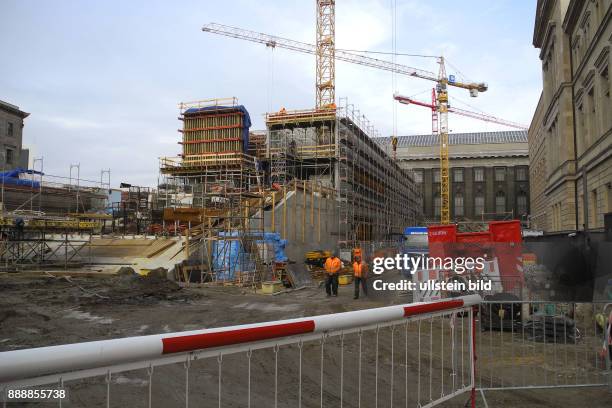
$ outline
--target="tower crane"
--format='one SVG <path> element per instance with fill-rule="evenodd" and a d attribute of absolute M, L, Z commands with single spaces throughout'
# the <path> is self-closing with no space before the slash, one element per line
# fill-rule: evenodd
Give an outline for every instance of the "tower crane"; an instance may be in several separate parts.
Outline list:
<path fill-rule="evenodd" d="M 317 6 L 317 20 L 316 45 L 230 26 L 214 23 L 207 24 L 202 27 L 202 31 L 263 44 L 271 48 L 279 47 L 316 56 L 316 110 L 335 110 L 335 61 L 338 60 L 393 72 L 402 75 L 410 76 L 437 82 L 436 107 L 439 114 L 441 202 L 441 224 L 448 224 L 450 220 L 450 195 L 448 141 L 448 97 L 447 88 L 450 86 L 469 90 L 470 96 L 475 97 L 481 92 L 487 91 L 488 87 L 486 83 L 466 82 L 455 81 L 454 75 L 447 78 L 444 57 L 437 57 L 439 68 L 437 75 L 432 72 L 362 55 L 344 50 L 335 49 L 335 0 L 316 0 Z M 397 140 L 394 134 L 395 141 L 393 147 L 396 148 Z"/>
<path fill-rule="evenodd" d="M 323 50 L 316 45 L 294 40 L 217 23 L 208 23 L 202 27 L 201 31 L 228 37 L 259 43 L 273 48 L 277 47 L 317 56 L 322 55 L 327 59 L 328 49 Z M 335 49 L 333 53 L 333 59 L 397 73 L 403 75 L 439 82 L 438 76 L 433 72 L 362 55 L 344 50 Z M 316 64 L 322 66 L 321 73 L 329 72 L 328 76 L 317 75 L 316 89 L 335 89 L 335 65 L 331 68 L 331 62 L 321 62 Z M 485 83 L 459 82 L 446 80 L 447 85 L 470 90 L 471 96 L 477 96 L 478 92 L 485 92 L 488 88 Z M 326 109 L 325 100 L 321 99 L 315 106 L 319 109 Z M 323 36 L 321 43 L 333 42 L 333 40 Z M 330 104 L 334 103 L 333 99 Z"/>
<path fill-rule="evenodd" d="M 528 126 L 518 123 L 502 119 L 488 114 L 470 111 L 448 106 L 448 112 L 484 121 L 498 124 L 522 130 L 527 130 Z M 426 107 L 431 109 L 433 113 L 432 118 L 432 133 L 437 134 L 437 125 L 435 124 L 437 120 L 437 111 L 435 93 L 435 89 L 432 89 L 432 103 L 415 100 L 411 98 L 396 94 L 394 97 L 399 103 L 408 105 L 411 104 Z"/>

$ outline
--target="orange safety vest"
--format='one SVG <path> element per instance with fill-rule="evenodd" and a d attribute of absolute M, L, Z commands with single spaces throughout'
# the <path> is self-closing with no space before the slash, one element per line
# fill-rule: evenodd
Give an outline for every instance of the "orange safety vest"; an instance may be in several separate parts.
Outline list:
<path fill-rule="evenodd" d="M 342 266 L 340 259 L 336 257 L 328 257 L 325 263 L 325 269 L 328 274 L 337 274 L 340 270 Z"/>
<path fill-rule="evenodd" d="M 367 265 L 365 262 L 361 261 L 360 263 L 356 262 L 353 263 L 353 266 L 354 276 L 359 278 L 363 278 L 367 272 Z"/>

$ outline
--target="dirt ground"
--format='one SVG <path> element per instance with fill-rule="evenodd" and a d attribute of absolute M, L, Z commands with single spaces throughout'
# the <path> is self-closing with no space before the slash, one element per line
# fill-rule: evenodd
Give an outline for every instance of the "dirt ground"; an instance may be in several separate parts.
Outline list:
<path fill-rule="evenodd" d="M 197 329 L 341 312 L 409 302 L 406 296 L 375 296 L 352 300 L 352 286 L 341 286 L 338 297 L 327 298 L 323 289 L 314 287 L 276 296 L 257 295 L 250 290 L 234 287 L 183 288 L 163 278 L 130 276 L 53 278 L 49 276 L 28 277 L 18 274 L 0 274 L 0 351 L 104 339 Z M 375 333 L 366 333 L 363 338 L 361 392 L 357 383 L 358 361 L 358 337 L 348 334 L 344 340 L 343 367 L 343 407 L 356 406 L 360 391 L 363 406 L 389 406 L 392 394 L 395 406 L 403 406 L 407 389 L 410 406 L 429 402 L 429 393 L 435 397 L 450 390 L 452 379 L 448 374 L 450 347 L 442 338 L 444 346 L 428 355 L 427 345 L 437 343 L 442 335 L 450 339 L 449 322 L 442 319 L 431 322 L 423 321 L 419 337 L 419 325 L 413 322 L 392 332 L 387 327 L 379 332 L 378 374 L 376 372 Z M 536 390 L 488 391 L 485 395 L 489 407 L 612 407 L 612 393 L 603 387 Z M 185 406 L 185 369 L 180 363 L 156 368 L 152 381 L 152 407 Z M 189 370 L 189 401 L 192 406 L 215 406 L 218 402 L 218 364 L 215 358 L 194 362 Z M 272 350 L 254 351 L 251 360 L 251 395 L 253 407 L 274 407 L 274 354 Z M 113 375 L 111 382 L 111 407 L 146 406 L 150 377 L 143 370 Z M 222 364 L 222 407 L 246 406 L 247 360 L 243 354 L 224 357 Z M 278 407 L 297 407 L 298 346 L 285 346 L 278 351 Z M 321 346 L 317 343 L 305 343 L 303 350 L 302 393 L 303 407 L 321 406 L 320 376 Z M 332 338 L 325 344 L 323 406 L 340 406 L 340 367 L 339 338 Z M 105 407 L 106 386 L 102 378 L 93 378 L 67 384 L 69 396 L 63 407 Z M 521 357 L 520 352 L 509 357 L 500 338 L 483 357 L 489 366 L 483 377 L 496 386 L 505 379 L 498 377 L 501 368 L 512 368 Z M 503 378 L 517 384 L 533 381 L 543 374 L 535 369 L 508 371 L 513 376 Z M 536 358 L 535 365 L 553 378 L 560 378 L 563 367 L 548 367 Z M 441 404 L 446 407 L 464 407 L 469 394 L 462 394 Z M 463 382 L 468 374 L 466 365 L 454 381 Z M 9 406 L 47 406 L 42 403 Z M 479 395 L 476 406 L 486 406 Z M 391 333 L 395 352 L 391 353 Z"/>

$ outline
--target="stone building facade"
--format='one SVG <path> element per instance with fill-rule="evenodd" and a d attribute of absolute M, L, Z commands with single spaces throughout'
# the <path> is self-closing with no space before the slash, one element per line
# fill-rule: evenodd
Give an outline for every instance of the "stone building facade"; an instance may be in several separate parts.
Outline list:
<path fill-rule="evenodd" d="M 28 117 L 29 113 L 23 112 L 16 106 L 6 102 L 0 101 L 0 171 L 5 171 L 20 167 L 28 167 L 29 151 L 22 148 L 24 119 Z"/>
<path fill-rule="evenodd" d="M 450 134 L 450 191 L 451 219 L 457 222 L 515 218 L 527 221 L 529 212 L 529 184 L 527 131 L 503 131 L 501 132 L 467 133 Z M 429 222 L 438 222 L 440 217 L 439 139 L 437 135 L 398 136 L 397 157 L 401 167 L 412 170 L 421 189 L 425 220 Z"/>
<path fill-rule="evenodd" d="M 588 229 L 593 230 L 604 229 L 604 215 L 612 210 L 612 104 L 610 100 L 610 48 L 612 44 L 612 0 L 538 0 L 533 39 L 533 45 L 540 50 L 542 65 L 543 90 L 529 130 L 529 145 L 531 189 L 532 227 L 549 232 L 562 232 Z"/>

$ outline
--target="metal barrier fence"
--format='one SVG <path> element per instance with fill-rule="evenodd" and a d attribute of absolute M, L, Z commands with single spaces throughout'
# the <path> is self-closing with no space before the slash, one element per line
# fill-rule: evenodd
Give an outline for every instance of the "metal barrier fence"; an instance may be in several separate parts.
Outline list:
<path fill-rule="evenodd" d="M 528 389 L 544 389 L 566 387 L 583 387 L 610 386 L 612 391 L 610 372 L 610 358 L 605 331 L 612 304 L 600 303 L 579 303 L 536 301 L 496 301 L 482 301 L 478 307 L 476 343 L 477 356 L 476 363 L 476 384 L 483 397 L 485 391 Z"/>
<path fill-rule="evenodd" d="M 481 301 L 479 296 L 471 295 L 458 298 L 249 325 L 73 344 L 4 352 L 0 353 L 0 387 L 6 403 L 11 390 L 48 385 L 65 389 L 68 397 L 57 401 L 59 406 L 143 406 L 294 407 L 311 406 L 370 407 L 397 406 L 432 407 L 469 391 L 473 403 L 476 389 L 474 366 L 475 323 L 473 307 Z"/>

